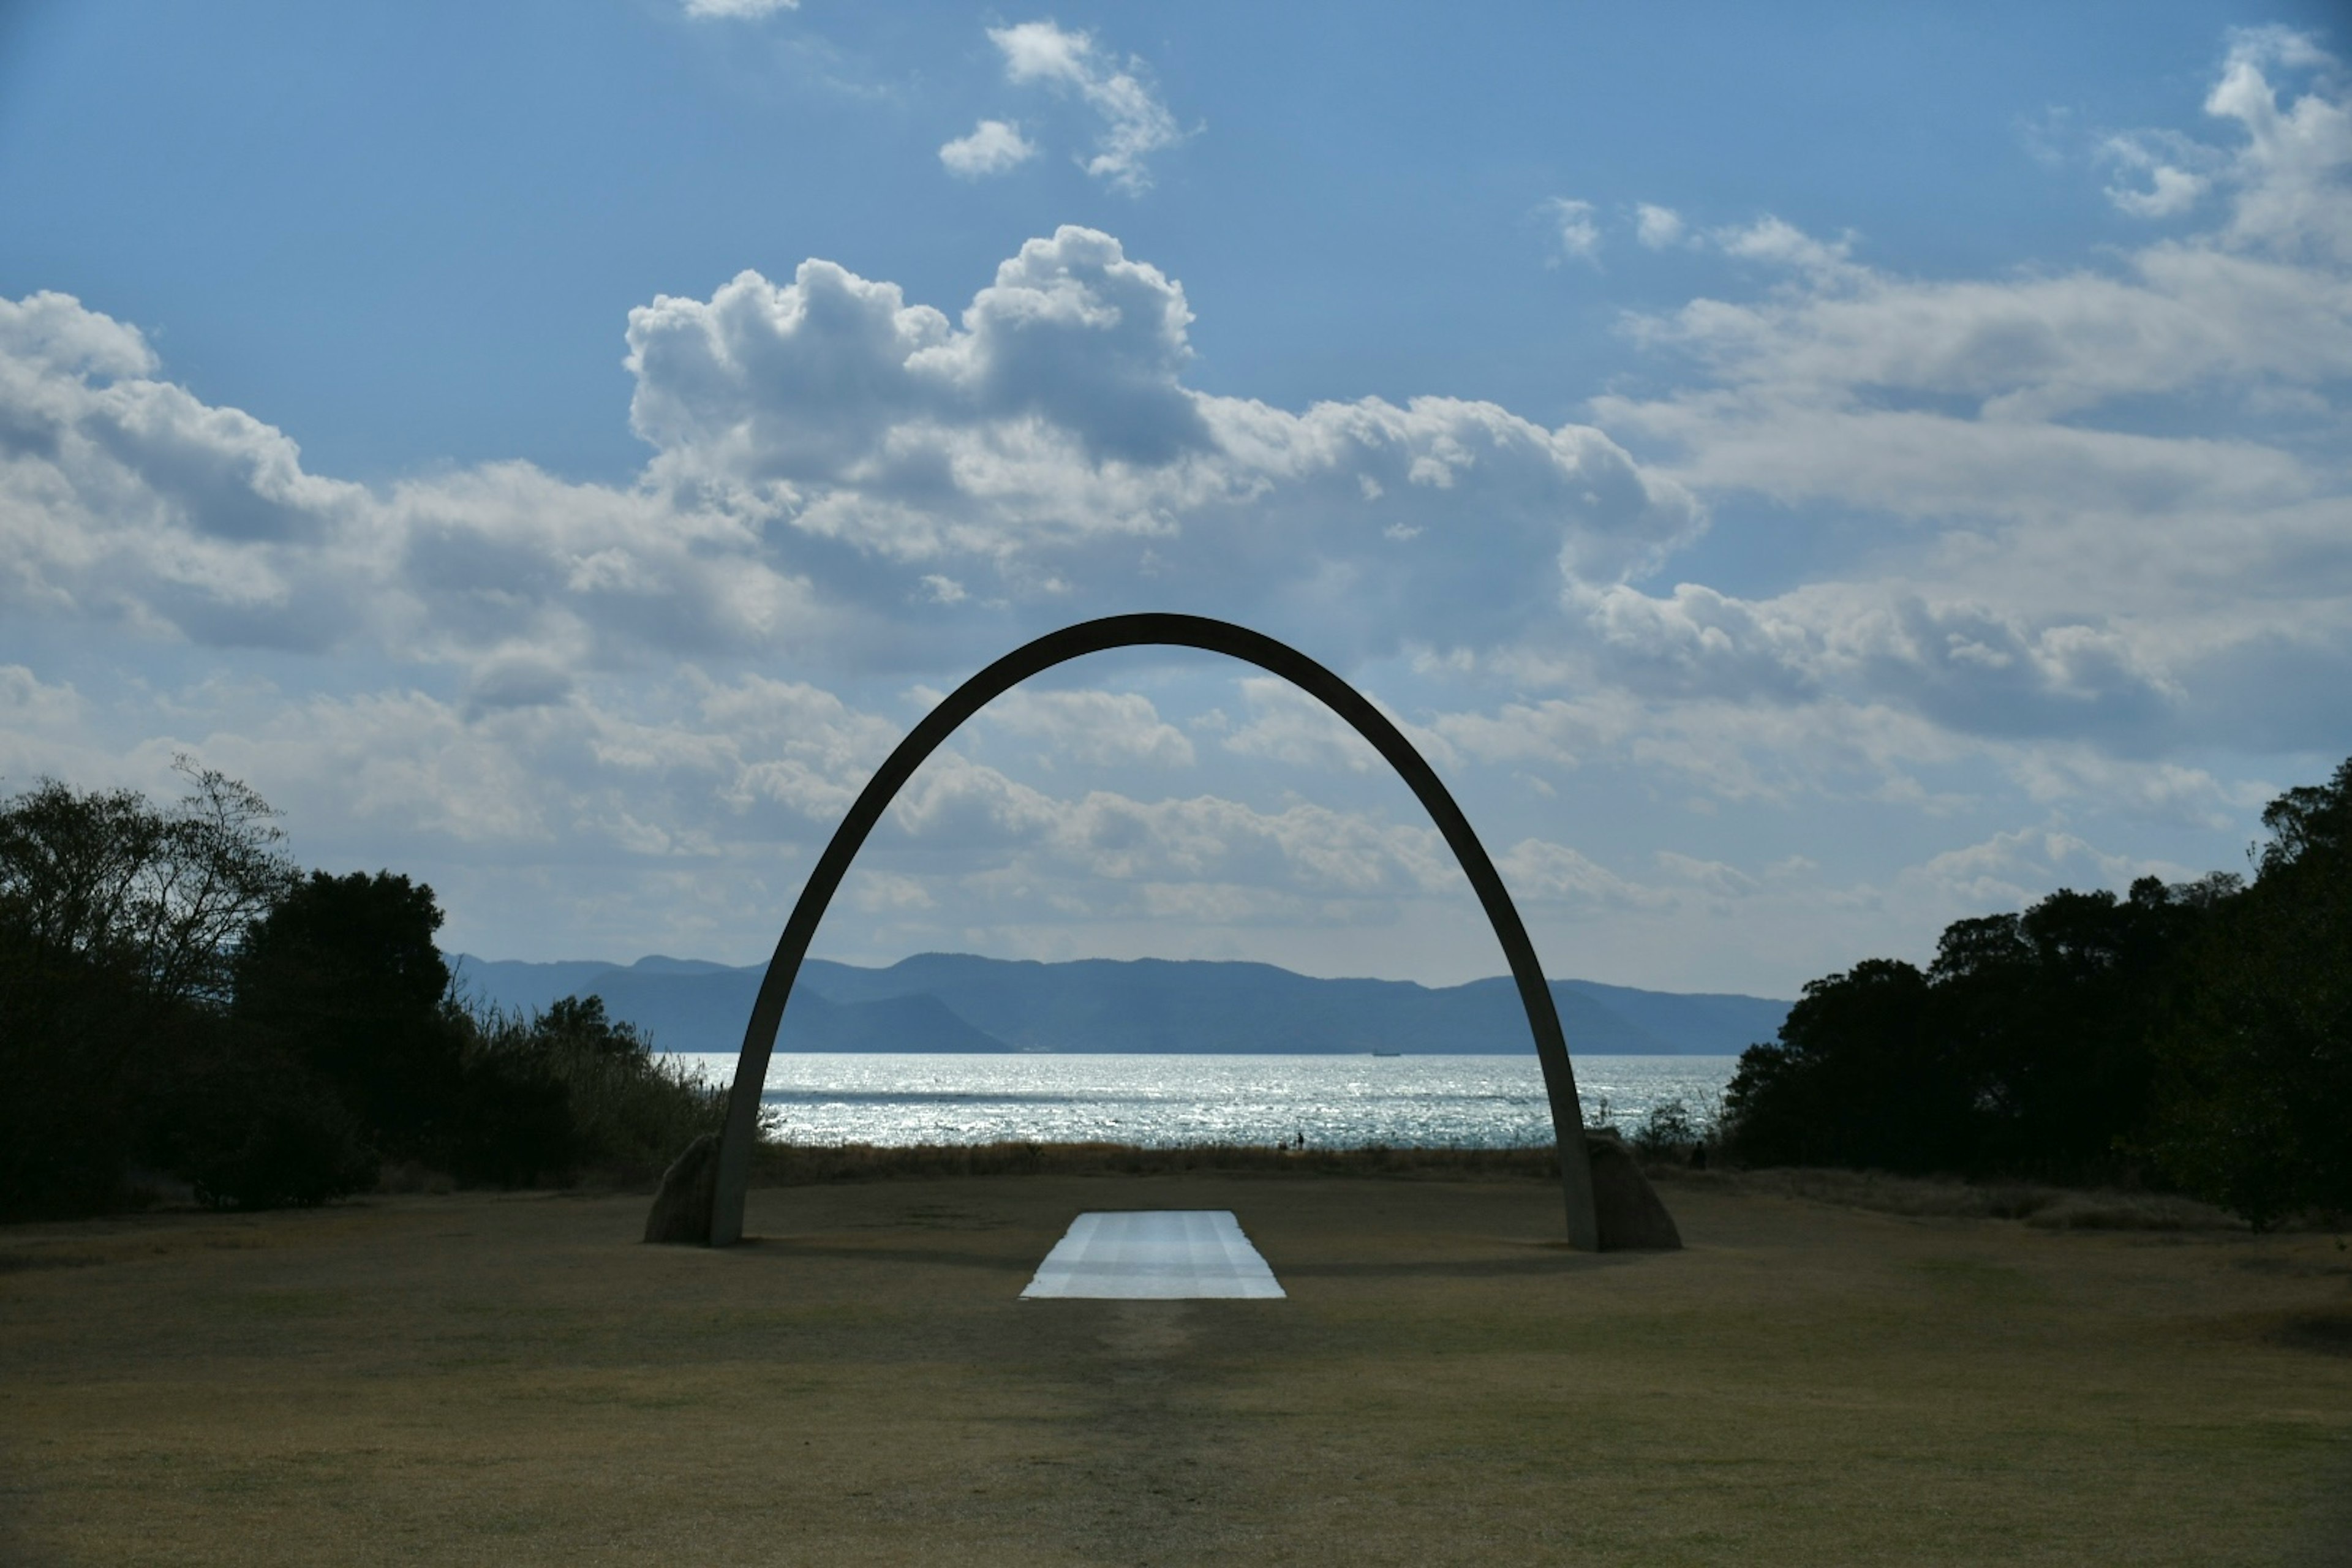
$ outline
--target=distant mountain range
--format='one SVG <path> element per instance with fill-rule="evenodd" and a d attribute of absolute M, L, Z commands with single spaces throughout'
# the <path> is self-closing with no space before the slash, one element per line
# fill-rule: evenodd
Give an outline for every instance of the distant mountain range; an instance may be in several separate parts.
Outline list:
<path fill-rule="evenodd" d="M 1503 976 L 1438 989 L 1402 981 L 1314 978 L 1256 963 L 1090 960 L 1051 963 L 926 952 L 877 970 L 813 959 L 803 964 L 778 1046 L 793 1052 L 1095 1052 L 1511 1054 L 1533 1049 L 1513 984 Z M 473 996 L 513 1012 L 538 1009 L 567 995 L 601 995 L 611 1016 L 635 1024 L 663 1050 L 736 1051 L 764 969 L 651 956 L 626 966 L 585 961 L 535 963 L 448 955 L 462 986 Z M 1574 980 L 1550 983 L 1571 1051 L 1580 1054 L 1733 1054 L 1775 1035 L 1790 1004 L 1745 995 L 1661 993 Z"/>

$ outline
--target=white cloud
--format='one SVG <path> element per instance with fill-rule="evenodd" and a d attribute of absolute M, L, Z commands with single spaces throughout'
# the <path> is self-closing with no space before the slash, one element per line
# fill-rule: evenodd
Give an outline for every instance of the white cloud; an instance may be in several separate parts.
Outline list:
<path fill-rule="evenodd" d="M 2338 230 L 2352 153 L 2343 101 L 2318 87 L 2284 107 L 2265 71 L 2294 59 L 2317 63 L 2305 40 L 2263 33 L 2236 42 L 2207 110 L 2241 136 L 2233 151 L 2148 133 L 2110 141 L 2108 157 L 2131 167 L 2193 169 L 2229 206 L 2210 231 L 2153 244 L 2104 268 L 1929 282 L 1895 277 L 1856 261 L 1853 238 L 1825 243 L 1774 218 L 1708 234 L 1717 249 L 1791 267 L 1798 279 L 1750 302 L 1707 299 L 1628 324 L 1639 342 L 1689 356 L 1700 378 L 1663 396 L 1597 399 L 1603 426 L 1679 451 L 1664 469 L 1722 505 L 1744 492 L 1799 516 L 1829 506 L 1881 520 L 1873 562 L 1757 600 L 1685 583 L 1665 595 L 1624 584 L 1569 589 L 1595 669 L 1648 693 L 1894 705 L 1975 736 L 2091 734 L 2144 748 L 2241 725 L 2315 745 L 2337 717 L 2306 710 L 2310 679 L 2352 679 L 2352 505 L 2334 395 L 2352 374 L 2352 280 Z M 2151 175 L 2140 205 L 2151 213 L 2184 188 Z"/>
<path fill-rule="evenodd" d="M 84 788 L 127 782 L 120 760 L 96 742 L 90 731 L 89 705 L 70 683 L 44 681 L 30 668 L 21 664 L 0 664 L 0 789 L 11 793 L 29 786 L 42 773 L 66 778 Z M 141 777 L 134 783 L 143 785 L 153 781 Z"/>
<path fill-rule="evenodd" d="M 1931 889 L 1939 901 L 1957 908 L 1983 910 L 2021 908 L 2062 885 L 2123 888 L 2144 875 L 2172 882 L 2189 880 L 2199 873 L 2166 860 L 2107 853 L 2055 823 L 2048 826 L 2000 832 L 1980 842 L 1939 854 L 1904 873 L 1904 879 Z"/>
<path fill-rule="evenodd" d="M 1858 279 L 1862 275 L 1850 260 L 1854 237 L 1848 236 L 1828 242 L 1809 235 L 1777 216 L 1768 216 L 1748 224 L 1724 226 L 1709 233 L 1709 241 L 1725 254 L 1741 259 L 1786 267 L 1807 274 L 1823 285 Z"/>
<path fill-rule="evenodd" d="M 1458 892 L 1466 884 L 1434 827 L 1388 823 L 1374 816 L 1297 801 L 1275 812 L 1211 795 L 1147 801 L 1099 789 L 1065 801 L 949 750 L 927 763 L 899 796 L 888 817 L 901 833 L 930 852 L 983 864 L 987 886 L 1038 885 L 1078 876 L 1131 885 L 1110 895 L 1114 907 L 1150 888 L 1177 885 L 1269 889 L 1286 896 L 1347 900 Z"/>
<path fill-rule="evenodd" d="M 1667 248 L 1680 242 L 1685 236 L 1686 226 L 1682 216 L 1671 208 L 1643 202 L 1636 206 L 1636 236 L 1638 242 L 1645 247 L 1653 249 Z"/>
<path fill-rule="evenodd" d="M 638 651 L 780 646 L 838 622 L 815 605 L 806 580 L 761 557 L 755 515 L 702 498 L 564 483 L 524 464 L 497 464 L 376 490 L 308 472 L 291 438 L 238 410 L 205 405 L 178 385 L 151 378 L 155 365 L 134 333 L 59 295 L 0 304 L 0 418 L 15 435 L 0 453 L 0 593 L 15 612 L 82 618 L 215 647 L 391 649 L 409 658 L 500 665 L 484 679 L 517 693 L 519 648 L 552 666 L 627 659 Z"/>
<path fill-rule="evenodd" d="M 797 9 L 801 0 L 684 0 L 683 10 L 688 16 L 698 18 L 756 19 L 784 10 Z"/>
<path fill-rule="evenodd" d="M 1760 881 L 1724 861 L 1705 859 L 1669 850 L 1657 851 L 1654 858 L 1661 868 L 1683 883 L 1719 900 L 1746 899 L 1760 890 Z"/>
<path fill-rule="evenodd" d="M 2236 244 L 2331 257 L 2340 262 L 2352 261 L 2352 105 L 2342 96 L 2339 64 L 2308 36 L 2278 26 L 2235 30 L 2220 79 L 2204 102 L 2207 114 L 2233 123 L 2244 138 L 2227 176 L 2235 190 L 2228 237 Z M 2271 72 L 2311 71 L 2322 84 L 2284 106 Z"/>
<path fill-rule="evenodd" d="M 1015 690 L 995 700 L 982 712 L 987 721 L 1010 733 L 1042 740 L 1053 748 L 1052 754 L 1095 765 L 1139 764 L 1163 768 L 1190 766 L 1196 761 L 1192 745 L 1181 731 L 1161 719 L 1149 698 L 1134 692 Z"/>
<path fill-rule="evenodd" d="M 1488 403 L 1366 399 L 1294 412 L 1188 388 L 1190 308 L 1179 285 L 1099 232 L 1068 227 L 1009 258 L 956 321 L 883 284 L 813 259 L 784 286 L 747 272 L 704 300 L 660 298 L 630 316 L 631 419 L 655 453 L 636 484 L 572 484 L 522 463 L 491 463 L 372 489 L 311 472 L 287 433 L 169 383 L 139 332 L 58 294 L 0 304 L 0 418 L 16 436 L 0 450 L 0 600 L 13 613 L 111 622 L 143 638 L 379 656 L 458 669 L 475 712 L 563 701 L 578 673 L 658 658 L 826 648 L 854 666 L 895 646 L 910 604 L 970 615 L 1028 606 L 1124 608 L 1145 582 L 1158 602 L 1274 622 L 1331 649 L 1391 645 L 1407 634 L 1466 647 L 1553 616 L 1567 581 L 1613 582 L 1659 558 L 1704 525 L 1695 503 L 1589 426 L 1542 427 Z"/>
<path fill-rule="evenodd" d="M 916 569 L 972 591 L 979 574 L 1014 603 L 1112 595 L 1149 574 L 1160 602 L 1195 602 L 1239 616 L 1287 605 L 1292 614 L 1370 628 L 1395 617 L 1404 601 L 1461 607 L 1488 637 L 1529 616 L 1549 616 L 1561 574 L 1614 581 L 1694 534 L 1704 521 L 1684 492 L 1654 482 L 1620 448 L 1587 426 L 1541 427 L 1492 405 L 1446 399 L 1318 405 L 1299 414 L 1186 387 L 1191 310 L 1180 286 L 1098 232 L 1067 227 L 1025 246 L 973 300 L 960 322 L 829 263 L 810 261 L 784 286 L 746 272 L 706 301 L 663 297 L 630 318 L 635 427 L 657 448 L 656 481 L 764 509 L 799 534 L 846 546 L 875 574 Z"/>
<path fill-rule="evenodd" d="M 1041 84 L 1076 94 L 1103 122 L 1093 156 L 1083 163 L 1087 172 L 1131 195 L 1142 193 L 1151 183 L 1146 159 L 1183 139 L 1176 121 L 1145 81 L 1143 62 L 1130 56 L 1123 64 L 1099 47 L 1090 33 L 1062 28 L 1049 19 L 987 29 L 1003 57 L 1007 79 L 1015 85 Z"/>
<path fill-rule="evenodd" d="M 2101 157 L 2126 175 L 2145 182 L 2136 185 L 2120 179 L 2105 192 L 2116 208 L 2137 217 L 2164 218 L 2185 213 L 2204 197 L 2213 183 L 2209 175 L 2185 164 L 2204 163 L 2203 149 L 2188 138 L 2137 132 L 2109 136 L 2100 148 Z"/>
<path fill-rule="evenodd" d="M 1862 586 L 1816 585 L 1762 601 L 1744 601 L 1688 583 L 1660 598 L 1622 585 L 1588 592 L 1579 598 L 1608 677 L 1641 691 L 1786 701 L 1836 696 L 1849 700 L 1892 701 L 1957 731 L 2011 734 L 2077 733 L 2159 724 L 2181 695 L 2162 667 L 2163 644 L 2147 629 L 2101 617 L 2038 619 L 2013 607 L 1918 593 L 1898 597 L 1890 583 Z"/>
<path fill-rule="evenodd" d="M 1568 846 L 1530 838 L 1517 843 L 1497 859 L 1497 868 L 1517 900 L 1537 905 L 1561 905 L 1588 913 L 1662 909 L 1673 900 L 1669 893 L 1626 879 Z"/>
<path fill-rule="evenodd" d="M 1275 677 L 1244 677 L 1240 683 L 1249 718 L 1221 742 L 1226 751 L 1297 766 L 1361 773 L 1385 768 L 1385 763 L 1363 737 L 1314 697 Z"/>
<path fill-rule="evenodd" d="M 1370 742 L 1315 697 L 1283 679 L 1268 676 L 1248 676 L 1238 681 L 1249 719 L 1225 735 L 1222 744 L 1227 752 L 1300 767 L 1361 773 L 1386 772 L 1388 765 Z M 1454 747 L 1444 734 L 1410 721 L 1374 698 L 1374 704 L 1427 761 L 1442 767 L 1458 760 Z"/>
<path fill-rule="evenodd" d="M 1570 259 L 1597 262 L 1600 235 L 1592 203 L 1556 196 L 1544 203 L 1540 210 L 1549 223 L 1557 252 L 1550 264 Z"/>
<path fill-rule="evenodd" d="M 945 142 L 938 151 L 941 163 L 950 173 L 968 179 L 976 179 L 1005 173 L 1034 157 L 1039 152 L 1035 144 L 1024 138 L 1017 123 L 983 118 L 969 135 Z"/>

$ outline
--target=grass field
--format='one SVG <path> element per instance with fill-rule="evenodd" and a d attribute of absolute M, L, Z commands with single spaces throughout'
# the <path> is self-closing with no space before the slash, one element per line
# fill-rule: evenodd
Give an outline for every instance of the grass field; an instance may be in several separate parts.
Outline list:
<path fill-rule="evenodd" d="M 1759 1179 L 1674 1183 L 1663 1189 L 1691 1245 L 1682 1254 L 1580 1256 L 1560 1248 L 1558 1187 L 1521 1176 L 1424 1180 L 1187 1173 L 949 1177 L 756 1190 L 750 1246 L 725 1253 L 636 1246 L 643 1197 L 428 1194 L 257 1216 L 176 1214 L 0 1232 L 0 1559 L 41 1563 L 2317 1563 L 2352 1561 L 2352 1258 L 2331 1236 L 2041 1228 L 2012 1219 L 1869 1213 Z M 1081 1209 L 1232 1208 L 1291 1294 L 1274 1302 L 1018 1302 L 1030 1269 Z"/>

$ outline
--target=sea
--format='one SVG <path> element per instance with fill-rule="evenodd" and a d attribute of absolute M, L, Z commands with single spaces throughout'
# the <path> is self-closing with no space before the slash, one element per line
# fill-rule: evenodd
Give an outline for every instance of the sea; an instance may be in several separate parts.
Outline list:
<path fill-rule="evenodd" d="M 1006 1142 L 1108 1142 L 1150 1146 L 1298 1143 L 1310 1147 L 1509 1147 L 1549 1143 L 1554 1132 L 1535 1056 L 1408 1056 L 1108 1054 L 825 1054 L 777 1055 L 765 1080 L 763 1121 L 774 1134 L 799 1144 L 898 1146 Z M 1573 1064 L 1585 1119 L 1633 1131 L 1659 1106 L 1677 1100 L 1699 1119 L 1713 1112 L 1738 1059 L 1734 1056 L 1580 1056 Z M 710 1082 L 731 1082 L 734 1055 L 678 1053 L 677 1058 Z"/>

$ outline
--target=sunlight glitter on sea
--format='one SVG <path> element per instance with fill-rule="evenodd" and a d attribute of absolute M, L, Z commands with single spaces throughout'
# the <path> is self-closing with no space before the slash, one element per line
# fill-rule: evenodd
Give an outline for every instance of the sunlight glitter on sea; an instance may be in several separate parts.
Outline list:
<path fill-rule="evenodd" d="M 1309 1147 L 1506 1147 L 1548 1142 L 1552 1133 L 1539 1069 L 1534 1056 L 1002 1055 L 827 1054 L 778 1055 L 771 1063 L 762 1100 L 769 1126 L 793 1142 L 823 1145 L 1105 1141 L 1151 1146 L 1221 1143 L 1264 1145 L 1303 1141 Z M 1575 1067 L 1585 1117 L 1633 1130 L 1655 1106 L 1678 1099 L 1696 1116 L 1711 1112 L 1738 1060 L 1730 1056 L 1595 1056 L 1578 1058 Z M 731 1079 L 731 1054 L 684 1056 L 709 1082 Z"/>

